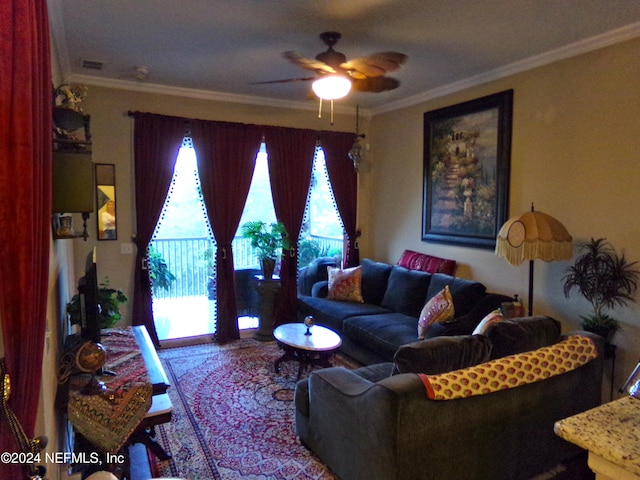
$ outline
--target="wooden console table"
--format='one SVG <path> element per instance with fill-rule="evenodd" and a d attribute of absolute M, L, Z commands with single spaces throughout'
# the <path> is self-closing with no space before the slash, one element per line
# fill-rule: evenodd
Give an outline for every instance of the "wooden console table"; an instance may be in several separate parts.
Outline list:
<path fill-rule="evenodd" d="M 85 374 L 72 377 L 69 383 L 69 391 L 67 407 L 68 417 L 76 432 L 96 448 L 104 452 L 114 453 L 124 451 L 128 445 L 139 442 L 145 444 L 159 459 L 166 459 L 170 457 L 153 439 L 155 434 L 153 426 L 171 421 L 172 404 L 167 393 L 170 384 L 145 327 L 136 326 L 123 329 L 104 329 L 101 341 L 106 351 L 105 370 L 113 372 L 115 376 L 104 375 L 99 378 L 105 383 L 106 391 L 98 395 L 83 395 L 81 391 L 84 384 L 88 381 L 89 375 Z"/>

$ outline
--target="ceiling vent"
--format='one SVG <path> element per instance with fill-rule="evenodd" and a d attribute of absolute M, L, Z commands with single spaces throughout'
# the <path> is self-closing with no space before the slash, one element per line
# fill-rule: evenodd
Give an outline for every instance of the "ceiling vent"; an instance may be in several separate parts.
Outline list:
<path fill-rule="evenodd" d="M 102 70 L 104 65 L 104 62 L 100 61 L 85 59 L 81 59 L 81 67 L 86 69 L 97 70 Z"/>

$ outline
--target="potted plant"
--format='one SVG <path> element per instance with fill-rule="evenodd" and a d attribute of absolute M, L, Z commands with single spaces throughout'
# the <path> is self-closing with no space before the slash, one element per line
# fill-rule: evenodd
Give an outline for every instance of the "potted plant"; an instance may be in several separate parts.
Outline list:
<path fill-rule="evenodd" d="M 272 278 L 275 267 L 276 260 L 283 255 L 282 251 L 290 248 L 290 242 L 288 234 L 284 225 L 280 222 L 272 223 L 268 224 L 262 221 L 249 221 L 241 226 L 241 235 L 251 240 L 251 246 L 256 252 L 261 264 L 262 271 L 264 278 Z"/>
<path fill-rule="evenodd" d="M 618 328 L 618 323 L 616 319 L 603 312 L 604 308 L 612 309 L 616 306 L 625 306 L 630 301 L 635 301 L 632 296 L 637 288 L 638 277 L 640 273 L 635 268 L 637 262 L 629 262 L 624 255 L 618 255 L 612 245 L 603 238 L 592 239 L 579 245 L 579 254 L 573 266 L 569 267 L 564 278 L 564 294 L 568 299 L 573 288 L 577 289 L 592 306 L 593 312 L 588 315 L 581 316 L 583 329 L 599 334 L 609 343 Z"/>
<path fill-rule="evenodd" d="M 207 292 L 209 300 L 216 300 L 216 289 L 215 266 L 215 260 L 214 255 L 215 251 L 215 247 L 211 245 L 204 250 L 201 254 L 202 259 L 207 272 Z"/>
<path fill-rule="evenodd" d="M 150 247 L 148 252 L 149 260 L 149 267 L 150 277 L 152 284 L 153 291 L 156 295 L 161 290 L 169 290 L 172 284 L 176 279 L 175 275 L 169 270 L 167 263 L 161 253 L 157 251 L 154 247 Z"/>
<path fill-rule="evenodd" d="M 98 292 L 98 304 L 100 308 L 98 315 L 101 329 L 113 327 L 121 318 L 119 310 L 120 305 L 129 300 L 121 290 L 110 288 L 108 279 L 106 277 L 104 283 L 101 283 Z M 71 324 L 80 324 L 82 319 L 80 295 L 75 294 L 67 305 L 67 311 Z"/>

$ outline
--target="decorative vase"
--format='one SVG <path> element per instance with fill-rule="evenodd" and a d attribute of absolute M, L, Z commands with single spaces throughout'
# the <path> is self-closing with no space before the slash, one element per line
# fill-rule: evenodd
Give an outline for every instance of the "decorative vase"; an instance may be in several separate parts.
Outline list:
<path fill-rule="evenodd" d="M 263 277 L 268 280 L 272 279 L 275 269 L 275 263 L 276 263 L 275 259 L 267 258 L 263 258 L 261 261 L 261 266 Z"/>

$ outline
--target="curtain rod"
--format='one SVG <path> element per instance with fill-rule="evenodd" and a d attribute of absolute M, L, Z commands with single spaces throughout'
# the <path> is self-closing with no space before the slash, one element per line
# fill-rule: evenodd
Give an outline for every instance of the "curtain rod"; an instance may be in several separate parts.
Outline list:
<path fill-rule="evenodd" d="M 326 133 L 338 133 L 353 134 L 353 132 L 347 132 L 327 130 L 302 129 L 294 127 L 289 127 L 274 125 L 268 125 L 246 124 L 242 122 L 233 122 L 217 120 L 202 120 L 206 121 L 222 123 L 227 123 L 243 125 L 254 125 L 258 127 L 265 127 L 288 128 L 298 130 L 307 130 L 315 132 L 319 134 Z M 128 117 L 134 117 L 136 113 L 147 113 L 151 115 L 155 115 L 171 117 L 175 117 L 171 115 L 158 114 L 149 112 L 141 112 L 128 110 L 126 113 Z M 187 122 L 194 120 L 200 120 L 198 119 L 190 119 L 182 117 L 176 117 L 177 118 L 183 118 Z"/>

